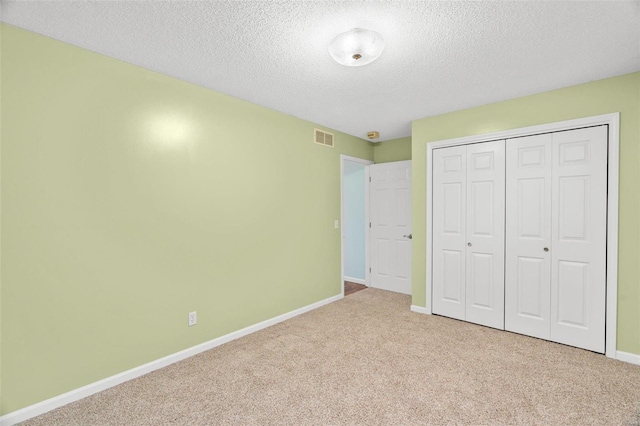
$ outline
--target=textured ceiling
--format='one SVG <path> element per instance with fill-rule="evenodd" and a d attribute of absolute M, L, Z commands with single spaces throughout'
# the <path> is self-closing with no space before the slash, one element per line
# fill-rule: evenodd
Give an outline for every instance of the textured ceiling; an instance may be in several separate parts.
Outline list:
<path fill-rule="evenodd" d="M 411 120 L 640 70 L 640 1 L 521 1 L 503 2 L 259 1 L 2 1 L 2 21 L 85 48 L 363 138 L 368 131 L 379 130 L 383 140 L 409 136 Z M 387 45 L 380 59 L 365 67 L 344 67 L 331 60 L 327 46 L 334 36 L 355 26 L 375 30 L 385 38 Z"/>

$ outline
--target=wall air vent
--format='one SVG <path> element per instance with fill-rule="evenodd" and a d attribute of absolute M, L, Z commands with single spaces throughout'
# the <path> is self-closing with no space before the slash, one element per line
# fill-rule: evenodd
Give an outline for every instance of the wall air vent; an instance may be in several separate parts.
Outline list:
<path fill-rule="evenodd" d="M 333 147 L 334 145 L 334 135 L 331 133 L 325 132 L 317 129 L 313 129 L 315 130 L 315 135 L 314 139 L 315 143 L 327 146 Z"/>

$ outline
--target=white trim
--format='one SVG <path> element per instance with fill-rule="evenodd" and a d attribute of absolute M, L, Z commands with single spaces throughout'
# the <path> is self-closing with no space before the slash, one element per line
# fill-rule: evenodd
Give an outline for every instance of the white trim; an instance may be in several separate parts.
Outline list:
<path fill-rule="evenodd" d="M 617 351 L 616 354 L 616 359 L 625 362 L 637 365 L 640 365 L 640 355 L 621 351 Z"/>
<path fill-rule="evenodd" d="M 341 294 L 344 295 L 344 280 L 360 283 L 368 286 L 369 278 L 369 232 L 365 232 L 365 278 L 364 282 L 353 281 L 355 280 L 353 278 L 349 278 L 344 275 L 344 217 L 344 194 L 343 187 L 344 165 L 344 161 L 349 161 L 359 163 L 367 166 L 374 164 L 373 161 L 345 155 L 341 153 L 340 158 L 340 244 L 341 266 Z M 369 168 L 365 166 L 365 224 L 369 222 Z"/>
<path fill-rule="evenodd" d="M 369 203 L 370 201 L 369 194 L 371 175 L 370 165 L 374 164 L 373 161 L 367 165 L 364 170 L 364 182 L 365 186 L 364 191 L 364 226 L 366 227 L 371 219 L 369 215 Z M 364 284 L 368 287 L 371 280 L 371 264 L 369 261 L 369 237 L 371 232 L 371 228 L 366 228 L 366 232 L 364 234 Z"/>
<path fill-rule="evenodd" d="M 339 294 L 253 325 L 167 356 L 76 389 L 7 414 L 0 418 L 0 426 L 11 426 L 89 396 L 172 364 L 237 339 L 331 303 L 343 299 L 343 295 Z"/>
<path fill-rule="evenodd" d="M 502 139 L 507 139 L 538 134 L 555 132 L 600 125 L 611 125 L 619 123 L 619 113 L 611 113 L 602 115 L 545 124 L 490 133 L 462 137 L 432 142 L 428 143 L 428 149 L 438 148 L 484 142 Z"/>
<path fill-rule="evenodd" d="M 366 228 L 365 237 L 365 281 L 364 285 L 369 286 L 370 282 L 370 272 L 371 268 L 370 259 L 370 228 Z M 367 166 L 365 169 L 365 227 L 370 221 L 370 168 Z M 375 163 L 372 160 L 369 165 L 369 166 Z"/>
<path fill-rule="evenodd" d="M 366 279 L 354 278 L 355 277 L 344 276 L 344 281 L 347 281 L 352 282 L 358 284 L 366 285 Z"/>
<path fill-rule="evenodd" d="M 432 270 L 432 240 L 433 224 L 431 219 L 433 206 L 432 205 L 433 192 L 432 177 L 432 149 L 429 143 L 427 146 L 427 151 L 426 155 L 427 159 L 426 170 L 427 181 L 426 192 L 426 258 L 426 281 L 425 304 L 425 309 L 428 314 L 432 314 Z"/>
<path fill-rule="evenodd" d="M 427 308 L 415 305 L 411 305 L 410 310 L 413 312 L 417 313 L 430 315 L 431 313 Z"/>
<path fill-rule="evenodd" d="M 605 353 L 607 357 L 616 357 L 617 341 L 617 330 L 618 250 L 619 224 L 618 226 L 619 197 L 619 113 L 608 114 L 608 130 L 609 134 L 608 153 L 608 176 L 607 201 L 608 205 L 607 218 L 607 281 L 606 328 Z"/>
<path fill-rule="evenodd" d="M 607 286 L 606 317 L 606 342 L 605 353 L 607 357 L 616 358 L 617 308 L 617 300 L 618 236 L 619 182 L 619 113 L 611 113 L 602 115 L 539 125 L 484 134 L 455 138 L 427 143 L 426 162 L 427 195 L 426 228 L 426 262 L 427 266 L 426 285 L 426 309 L 430 314 L 432 310 L 432 228 L 432 196 L 433 192 L 432 181 L 432 149 L 454 146 L 547 133 L 600 125 L 608 125 L 608 209 L 607 232 Z"/>

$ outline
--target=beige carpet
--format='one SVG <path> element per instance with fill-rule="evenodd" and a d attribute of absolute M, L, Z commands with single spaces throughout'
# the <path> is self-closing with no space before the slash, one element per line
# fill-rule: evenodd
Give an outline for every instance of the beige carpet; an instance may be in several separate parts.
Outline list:
<path fill-rule="evenodd" d="M 508 424 L 563 425 L 637 425 L 640 420 L 640 367 L 608 359 L 601 355 L 557 344 L 440 317 L 410 313 L 410 297 L 367 288 L 332 304 L 108 390 L 31 420 L 27 425 L 243 425 L 247 424 L 316 425 L 360 424 L 373 425 L 458 424 L 481 425 Z"/>

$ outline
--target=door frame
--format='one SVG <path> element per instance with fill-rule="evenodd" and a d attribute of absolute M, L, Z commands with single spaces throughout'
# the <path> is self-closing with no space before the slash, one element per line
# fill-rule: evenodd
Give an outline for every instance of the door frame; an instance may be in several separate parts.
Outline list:
<path fill-rule="evenodd" d="M 340 243 L 341 251 L 341 293 L 344 297 L 344 240 L 345 236 L 344 219 L 344 190 L 343 186 L 344 168 L 345 161 L 348 161 L 362 164 L 366 166 L 374 164 L 373 161 L 341 154 L 340 157 Z M 365 166 L 365 226 L 369 221 L 369 168 Z M 370 277 L 369 276 L 369 231 L 365 232 L 365 280 L 364 285 L 368 286 Z"/>
<path fill-rule="evenodd" d="M 433 190 L 432 165 L 433 149 L 513 138 L 601 125 L 608 125 L 608 159 L 607 184 L 608 196 L 607 200 L 606 295 L 605 355 L 610 358 L 617 358 L 617 302 L 618 276 L 618 232 L 619 188 L 619 113 L 614 113 L 544 124 L 490 133 L 455 138 L 427 143 L 426 162 L 426 186 L 427 190 L 426 231 L 426 263 L 427 267 L 426 282 L 426 304 L 423 313 L 432 314 L 432 234 Z"/>

